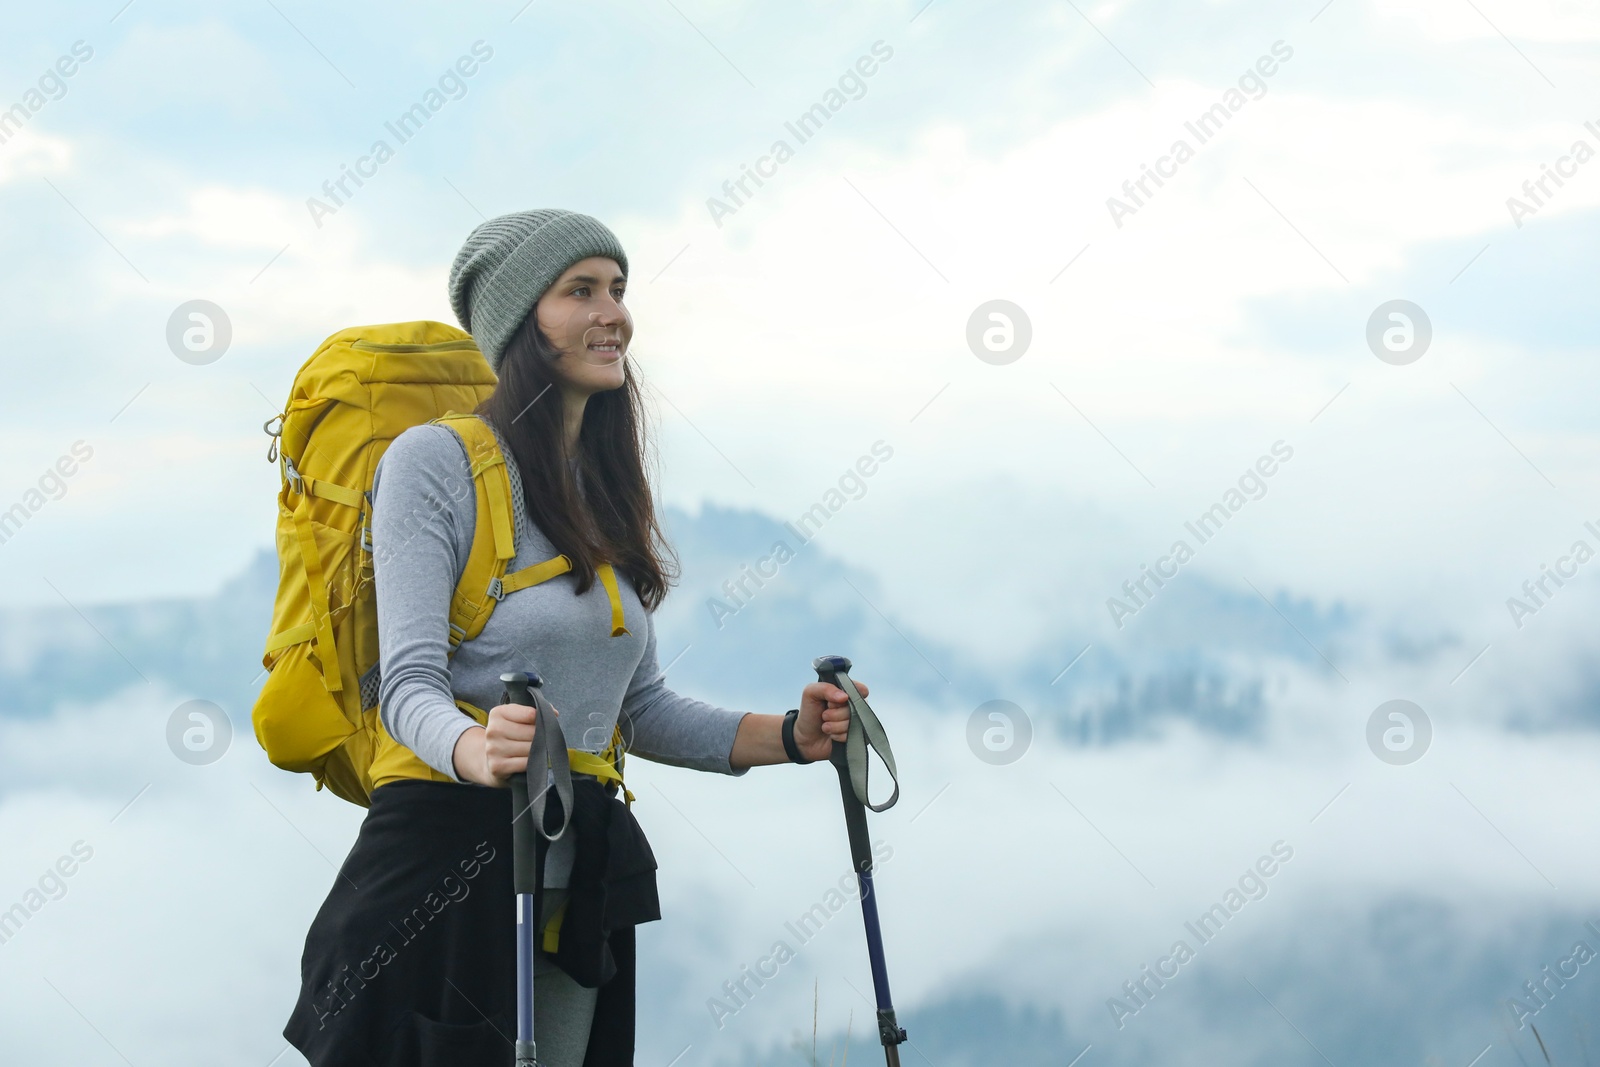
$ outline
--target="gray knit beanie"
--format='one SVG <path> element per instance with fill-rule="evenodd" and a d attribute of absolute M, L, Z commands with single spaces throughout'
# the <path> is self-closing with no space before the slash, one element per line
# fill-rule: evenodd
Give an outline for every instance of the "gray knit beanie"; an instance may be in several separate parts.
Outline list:
<path fill-rule="evenodd" d="M 452 263 L 448 284 L 451 305 L 463 329 L 470 333 L 497 374 L 507 344 L 546 290 L 574 263 L 591 256 L 608 256 L 616 261 L 625 276 L 629 265 L 618 238 L 605 225 L 588 215 L 562 209 L 536 209 L 499 216 L 483 222 L 471 232 Z"/>

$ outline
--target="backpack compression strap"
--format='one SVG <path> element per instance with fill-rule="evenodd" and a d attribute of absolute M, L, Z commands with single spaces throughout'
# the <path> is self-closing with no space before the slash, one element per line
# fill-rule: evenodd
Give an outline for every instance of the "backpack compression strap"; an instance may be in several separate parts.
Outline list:
<path fill-rule="evenodd" d="M 298 479 L 294 482 L 285 480 L 280 499 L 285 500 L 291 491 L 297 492 L 300 498 L 291 512 L 309 596 L 311 621 L 293 629 L 297 634 L 304 626 L 311 630 L 306 636 L 313 640 L 320 661 L 326 689 L 331 693 L 339 693 L 343 688 L 324 571 L 310 516 L 310 493 L 306 492 L 304 482 Z M 266 654 L 270 656 L 277 646 L 270 637 Z M 281 635 L 273 635 L 283 644 L 291 643 Z"/>

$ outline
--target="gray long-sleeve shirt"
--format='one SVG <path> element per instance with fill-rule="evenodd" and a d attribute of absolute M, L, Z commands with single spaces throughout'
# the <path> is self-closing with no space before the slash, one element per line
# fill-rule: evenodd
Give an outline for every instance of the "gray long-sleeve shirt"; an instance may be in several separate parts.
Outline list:
<path fill-rule="evenodd" d="M 468 558 L 475 526 L 476 501 L 467 453 L 459 437 L 445 425 L 425 424 L 408 428 L 389 445 L 374 474 L 372 531 L 380 652 L 379 714 L 388 733 L 434 768 L 458 781 L 452 754 L 459 735 L 475 723 L 453 703 L 457 697 L 486 711 L 502 701 L 502 672 L 533 668 L 542 676 L 544 693 L 557 710 L 568 746 L 597 753 L 605 748 L 620 720 L 628 752 L 660 763 L 738 776 L 729 761 L 738 724 L 745 714 L 679 695 L 666 687 L 659 665 L 652 611 L 647 613 L 631 581 L 618 569 L 616 575 L 628 634 L 611 637 L 611 603 L 598 577 L 584 596 L 575 596 L 576 578 L 570 572 L 503 597 L 476 639 L 464 642 L 449 659 L 447 634 L 450 599 Z M 513 491 L 515 553 L 506 573 L 556 557 L 558 553 L 527 513 L 515 460 L 500 438 Z M 566 834 L 552 844 L 545 867 L 545 885 L 566 886 L 573 857 L 573 838 Z"/>

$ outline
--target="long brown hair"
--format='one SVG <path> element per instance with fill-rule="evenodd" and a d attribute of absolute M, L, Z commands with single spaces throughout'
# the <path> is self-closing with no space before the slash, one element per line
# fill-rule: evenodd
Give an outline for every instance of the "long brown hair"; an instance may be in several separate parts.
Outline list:
<path fill-rule="evenodd" d="M 587 399 L 577 444 L 578 462 L 586 492 L 580 493 L 569 466 L 564 437 L 564 413 L 559 385 L 549 365 L 561 355 L 539 327 L 531 312 L 506 346 L 495 391 L 476 408 L 504 437 L 522 478 L 528 515 L 558 552 L 570 558 L 579 596 L 593 587 L 598 563 L 608 561 L 628 576 L 645 606 L 653 612 L 678 576 L 677 561 L 657 519 L 645 459 L 656 459 L 647 434 L 642 392 L 631 357 L 624 357 L 624 383 L 620 388 L 594 393 Z"/>

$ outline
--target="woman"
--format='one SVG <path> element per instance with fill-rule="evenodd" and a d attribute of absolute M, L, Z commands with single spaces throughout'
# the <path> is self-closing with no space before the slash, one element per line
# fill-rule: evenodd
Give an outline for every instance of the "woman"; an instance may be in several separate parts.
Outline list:
<path fill-rule="evenodd" d="M 453 262 L 448 288 L 455 313 L 500 377 L 480 411 L 499 440 L 513 491 L 515 553 L 507 573 L 565 555 L 571 570 L 502 597 L 480 635 L 448 654 L 448 606 L 472 542 L 476 504 L 467 452 L 453 430 L 433 423 L 412 427 L 392 441 L 374 475 L 373 547 L 380 644 L 379 698 L 384 729 L 435 773 L 378 784 L 355 846 L 306 938 L 301 994 L 284 1034 L 316 1067 L 509 1064 L 515 1016 L 509 779 L 526 767 L 534 709 L 501 702 L 503 671 L 536 669 L 571 747 L 602 754 L 617 736 L 622 749 L 658 762 L 738 776 L 754 765 L 822 760 L 847 733 L 845 692 L 821 681 L 804 686 L 798 709 L 785 715 L 736 712 L 678 695 L 664 685 L 652 619 L 670 580 L 648 479 L 639 385 L 627 357 L 634 325 L 624 303 L 628 261 L 614 233 L 590 216 L 549 208 L 500 216 L 475 228 Z M 575 772 L 574 819 L 546 856 L 541 925 L 549 924 L 535 967 L 536 1039 L 543 1067 L 631 1065 L 633 1046 L 633 923 L 656 918 L 653 858 L 627 806 L 594 776 Z M 635 867 L 625 893 L 608 878 L 622 852 Z M 580 967 L 576 948 L 587 933 L 600 936 Z M 480 725 L 456 701 L 490 711 Z"/>

